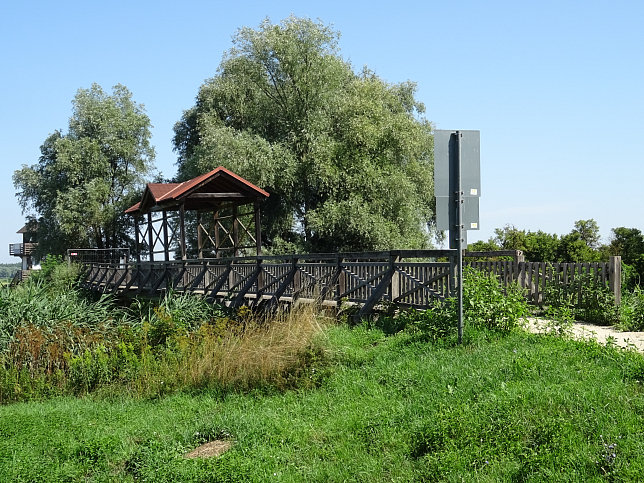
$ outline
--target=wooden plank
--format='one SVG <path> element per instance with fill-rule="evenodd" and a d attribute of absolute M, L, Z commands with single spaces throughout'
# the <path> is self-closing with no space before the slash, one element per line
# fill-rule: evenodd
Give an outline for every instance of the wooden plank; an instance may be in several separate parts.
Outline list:
<path fill-rule="evenodd" d="M 267 304 L 270 307 L 276 305 L 279 301 L 282 296 L 286 293 L 288 286 L 292 284 L 295 279 L 296 274 L 299 270 L 296 258 L 292 262 L 291 267 L 282 282 L 274 293 L 272 297 Z"/>
<path fill-rule="evenodd" d="M 395 299 L 392 301 L 396 302 L 402 299 L 423 289 L 430 291 L 434 295 L 439 293 L 439 292 L 430 288 L 432 284 L 447 277 L 449 275 L 446 273 L 442 273 L 432 277 L 425 281 L 417 283 L 418 285 L 406 291 L 401 294 Z M 404 276 L 409 274 L 403 273 Z"/>
<path fill-rule="evenodd" d="M 259 276 L 262 271 L 261 262 L 258 262 L 252 274 L 248 277 L 246 281 L 231 304 L 232 307 L 239 307 L 245 299 L 246 294 L 249 293 L 250 289 L 256 282 Z M 258 296 L 260 295 L 256 292 Z"/>
<path fill-rule="evenodd" d="M 121 285 L 127 276 L 129 272 L 129 270 L 128 265 L 125 265 L 124 270 L 122 275 L 114 285 L 113 290 L 112 288 L 112 293 L 117 293 Z"/>
<path fill-rule="evenodd" d="M 107 289 L 109 285 L 113 280 L 116 276 L 118 272 L 118 268 L 107 268 L 106 271 L 111 273 L 110 277 L 105 281 L 103 289 L 103 293 L 106 293 Z"/>
<path fill-rule="evenodd" d="M 230 273 L 232 270 L 232 265 L 228 264 L 223 273 L 218 277 L 217 281 L 207 297 L 205 298 L 208 300 L 212 300 L 216 299 L 217 295 L 222 287 L 228 280 Z"/>
<path fill-rule="evenodd" d="M 376 303 L 379 302 L 382 296 L 386 292 L 387 288 L 391 281 L 391 277 L 393 276 L 393 270 L 389 269 L 384 275 L 381 281 L 374 291 L 371 296 L 364 304 L 358 312 L 357 317 L 359 318 L 371 312 Z"/>
<path fill-rule="evenodd" d="M 220 199 L 233 198 L 235 199 L 246 198 L 245 194 L 233 192 L 222 192 L 220 193 L 194 193 L 188 196 L 187 199 L 193 199 L 197 200 L 202 199 Z"/>
<path fill-rule="evenodd" d="M 354 279 L 359 281 L 358 285 L 353 288 L 346 291 L 342 296 L 345 296 L 351 293 L 358 291 L 364 287 L 367 287 L 373 291 L 377 289 L 377 284 L 376 286 L 372 285 L 372 282 L 385 275 L 392 269 L 390 267 L 384 271 L 378 273 L 365 280 L 362 277 L 351 272 L 345 272 L 349 275 Z M 366 294 L 366 290 L 362 292 Z"/>

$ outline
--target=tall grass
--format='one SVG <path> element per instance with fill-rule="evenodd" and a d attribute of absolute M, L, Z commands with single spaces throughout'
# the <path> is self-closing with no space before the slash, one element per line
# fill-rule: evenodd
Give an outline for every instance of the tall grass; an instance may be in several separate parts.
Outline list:
<path fill-rule="evenodd" d="M 64 324 L 87 329 L 96 328 L 100 326 L 120 324 L 126 318 L 125 313 L 117 308 L 112 298 L 108 296 L 103 296 L 97 300 L 93 300 L 87 295 L 72 285 L 54 288 L 44 281 L 40 280 L 33 280 L 14 288 L 5 286 L 0 287 L 0 352 L 5 351 L 14 339 L 14 334 L 19 327 L 27 325 L 40 328 L 45 332 L 60 324 Z"/>
<path fill-rule="evenodd" d="M 134 299 L 129 306 L 120 306 L 112 296 L 96 297 L 77 288 L 69 274 L 52 270 L 53 276 L 41 277 L 15 288 L 0 290 L 0 403 L 41 398 L 59 394 L 126 393 L 135 397 L 150 397 L 174 391 L 216 387 L 227 390 L 243 390 L 264 386 L 283 388 L 292 387 L 298 380 L 309 385 L 314 378 L 303 378 L 310 362 L 324 355 L 313 341 L 327 323 L 312 307 L 303 307 L 268 318 L 253 315 L 245 306 L 236 312 L 193 295 L 169 293 L 157 300 Z"/>
<path fill-rule="evenodd" d="M 217 387 L 244 390 L 269 385 L 284 389 L 303 382 L 300 377 L 311 363 L 324 357 L 323 349 L 319 342 L 325 327 L 331 324 L 331 319 L 322 317 L 313 306 L 302 306 L 287 312 L 280 312 L 268 318 L 251 314 L 242 308 L 243 327 L 237 326 L 220 335 L 216 326 L 204 325 L 193 334 L 176 342 L 180 348 L 181 357 L 165 359 L 162 371 L 180 387 Z"/>
<path fill-rule="evenodd" d="M 640 331 L 644 330 L 644 291 L 638 286 L 636 286 L 631 292 L 623 293 L 621 304 L 619 308 L 619 320 L 618 327 L 623 330 L 628 331 Z"/>

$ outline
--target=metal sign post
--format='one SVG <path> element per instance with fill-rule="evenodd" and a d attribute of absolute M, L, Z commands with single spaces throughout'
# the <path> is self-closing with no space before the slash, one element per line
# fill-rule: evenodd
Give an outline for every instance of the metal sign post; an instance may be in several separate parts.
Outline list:
<path fill-rule="evenodd" d="M 436 225 L 439 230 L 449 230 L 449 247 L 457 250 L 456 278 L 458 283 L 456 294 L 458 301 L 458 341 L 462 343 L 463 329 L 463 251 L 466 247 L 467 230 L 479 230 L 480 164 L 480 132 L 464 130 L 454 131 L 434 130 L 434 150 L 436 213 Z"/>
<path fill-rule="evenodd" d="M 456 246 L 458 251 L 457 256 L 458 300 L 458 343 L 461 344 L 463 335 L 463 244 L 463 197 L 461 173 L 461 140 L 462 136 L 460 131 L 456 131 L 456 144 L 457 144 L 455 165 L 457 182 L 457 191 L 455 194 L 455 202 L 457 205 L 457 217 L 455 231 L 457 239 Z"/>

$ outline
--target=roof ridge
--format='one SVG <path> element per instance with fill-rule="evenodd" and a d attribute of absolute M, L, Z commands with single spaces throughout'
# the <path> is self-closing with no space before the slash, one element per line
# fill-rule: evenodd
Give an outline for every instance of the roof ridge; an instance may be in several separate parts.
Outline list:
<path fill-rule="evenodd" d="M 169 197 L 169 196 L 172 192 L 176 190 L 186 183 L 185 180 L 184 182 L 176 183 L 160 183 L 163 184 L 167 184 L 165 185 L 174 184 L 176 185 L 170 190 L 162 195 L 159 199 L 155 199 L 156 202 L 164 200 Z"/>

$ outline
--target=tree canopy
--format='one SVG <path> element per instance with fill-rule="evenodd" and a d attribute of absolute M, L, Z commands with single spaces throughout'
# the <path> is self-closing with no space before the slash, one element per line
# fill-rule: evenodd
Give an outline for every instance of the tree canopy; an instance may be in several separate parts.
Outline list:
<path fill-rule="evenodd" d="M 66 134 L 56 131 L 47 137 L 40 149 L 41 155 L 37 163 L 30 166 L 24 165 L 14 173 L 13 179 L 20 205 L 38 224 L 39 252 L 44 253 L 62 253 L 65 248 L 74 247 L 113 248 L 129 244 L 129 221 L 123 212 L 141 193 L 144 176 L 150 175 L 155 152 L 150 143 L 150 121 L 142 105 L 135 103 L 129 90 L 123 85 L 114 86 L 111 96 L 95 83 L 88 89 L 79 89 L 72 102 L 73 110 Z"/>
<path fill-rule="evenodd" d="M 428 246 L 427 222 L 432 218 L 433 192 L 432 144 L 431 125 L 423 116 L 424 106 L 414 98 L 416 86 L 410 82 L 389 84 L 367 69 L 357 73 L 339 56 L 337 32 L 319 22 L 291 17 L 276 25 L 266 20 L 257 29 L 241 28 L 215 74 L 201 86 L 195 105 L 185 113 L 175 127 L 175 148 L 179 155 L 178 170 L 180 180 L 188 179 L 223 165 L 270 192 L 271 196 L 263 208 L 265 243 L 275 251 L 305 250 L 311 251 L 360 250 L 399 248 L 419 248 Z"/>
<path fill-rule="evenodd" d="M 604 253 L 606 249 L 600 243 L 599 227 L 594 219 L 575 221 L 571 232 L 560 237 L 556 234 L 550 234 L 539 230 L 535 232 L 518 229 L 513 225 L 506 225 L 502 228 L 498 228 L 494 230 L 495 235 L 486 242 L 481 241 L 469 244 L 468 249 L 472 251 L 481 250 L 522 250 L 527 260 L 532 261 L 565 262 L 585 262 L 598 261 L 608 256 Z"/>

